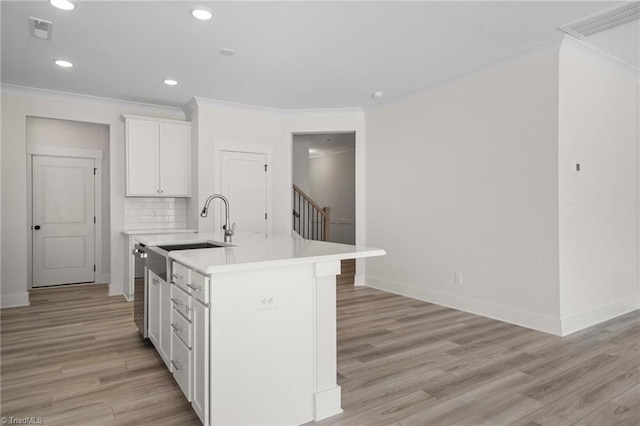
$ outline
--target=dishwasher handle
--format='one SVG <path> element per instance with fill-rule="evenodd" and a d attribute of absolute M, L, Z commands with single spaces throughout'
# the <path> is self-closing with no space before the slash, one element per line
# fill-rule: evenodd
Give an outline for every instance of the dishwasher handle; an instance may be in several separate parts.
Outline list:
<path fill-rule="evenodd" d="M 137 257 L 141 259 L 146 259 L 148 255 L 146 251 L 143 248 L 143 246 L 136 245 L 132 250 L 132 254 Z"/>

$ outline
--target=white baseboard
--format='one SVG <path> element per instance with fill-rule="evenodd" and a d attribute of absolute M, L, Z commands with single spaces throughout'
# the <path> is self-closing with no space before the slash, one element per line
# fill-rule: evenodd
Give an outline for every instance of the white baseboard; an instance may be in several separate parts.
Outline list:
<path fill-rule="evenodd" d="M 343 412 L 341 405 L 341 387 L 336 385 L 335 387 L 314 393 L 314 408 L 315 406 L 314 420 L 317 421 L 324 419 Z"/>
<path fill-rule="evenodd" d="M 123 295 L 124 293 L 123 288 L 123 284 L 121 283 L 109 283 L 108 295 L 110 296 L 114 296 Z"/>
<path fill-rule="evenodd" d="M 0 298 L 0 308 L 7 308 L 29 306 L 30 304 L 29 296 L 28 292 L 23 294 L 9 295 L 2 295 Z"/>
<path fill-rule="evenodd" d="M 561 323 L 562 336 L 566 336 L 594 325 L 614 318 L 625 314 L 640 308 L 637 297 L 629 297 L 581 313 L 562 318 Z"/>
<path fill-rule="evenodd" d="M 562 330 L 560 319 L 528 311 L 525 311 L 474 299 L 467 298 L 451 294 L 413 287 L 405 284 L 367 277 L 366 282 L 367 286 L 381 290 L 444 306 L 498 320 L 555 335 L 561 335 Z"/>
<path fill-rule="evenodd" d="M 365 276 L 360 274 L 356 274 L 354 277 L 354 286 L 365 286 Z"/>

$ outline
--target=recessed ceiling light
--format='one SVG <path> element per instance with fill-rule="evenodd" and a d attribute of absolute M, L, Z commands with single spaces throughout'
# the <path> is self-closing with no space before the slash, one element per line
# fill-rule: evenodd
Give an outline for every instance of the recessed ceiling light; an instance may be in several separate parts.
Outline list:
<path fill-rule="evenodd" d="M 383 97 L 383 93 L 382 91 L 372 92 L 372 98 L 375 99 L 381 99 Z"/>
<path fill-rule="evenodd" d="M 67 0 L 50 0 L 50 4 L 56 7 L 57 8 L 64 10 L 73 10 L 76 6 L 71 2 Z"/>
<path fill-rule="evenodd" d="M 224 48 L 220 51 L 222 55 L 228 56 L 232 56 L 236 53 L 234 49 L 228 48 Z"/>
<path fill-rule="evenodd" d="M 165 82 L 163 83 L 170 86 L 174 86 L 178 84 L 179 83 L 175 80 L 171 79 L 166 79 L 162 82 Z"/>
<path fill-rule="evenodd" d="M 196 19 L 203 20 L 207 20 L 211 19 L 213 15 L 211 14 L 213 13 L 208 10 L 204 9 L 195 9 L 191 11 L 192 17 L 193 15 Z"/>
<path fill-rule="evenodd" d="M 56 59 L 58 60 L 54 60 L 54 63 L 60 67 L 69 68 L 74 66 L 75 65 L 71 62 L 64 60 Z"/>

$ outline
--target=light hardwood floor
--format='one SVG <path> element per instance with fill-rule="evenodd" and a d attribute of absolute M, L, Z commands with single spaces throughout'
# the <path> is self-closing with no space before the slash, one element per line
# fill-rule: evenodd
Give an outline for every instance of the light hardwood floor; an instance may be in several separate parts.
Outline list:
<path fill-rule="evenodd" d="M 338 381 L 342 387 L 344 413 L 318 423 L 325 425 L 478 425 L 640 425 L 640 312 L 635 312 L 563 338 L 371 289 L 342 285 L 338 287 Z M 1 416 L 41 416 L 47 425 L 141 424 L 150 425 L 177 425 L 200 424 L 150 344 L 142 343 L 132 322 L 132 306 L 122 298 L 106 296 L 106 285 L 42 289 L 31 293 L 32 306 L 1 310 Z"/>

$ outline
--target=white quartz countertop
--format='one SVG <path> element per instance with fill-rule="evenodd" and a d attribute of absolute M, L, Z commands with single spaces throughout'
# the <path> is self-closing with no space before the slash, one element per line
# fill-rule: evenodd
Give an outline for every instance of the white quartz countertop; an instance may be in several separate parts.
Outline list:
<path fill-rule="evenodd" d="M 216 248 L 173 251 L 169 251 L 169 257 L 186 266 L 205 274 L 210 274 L 276 266 L 280 266 L 347 259 L 369 257 L 385 255 L 385 251 L 381 249 L 325 242 L 314 241 L 281 236 L 239 232 L 234 235 L 231 243 L 224 243 L 223 233 L 211 233 L 147 235 L 135 237 L 137 241 L 148 246 L 169 245 L 173 244 L 207 242 L 222 244 L 231 244 L 231 246 Z"/>
<path fill-rule="evenodd" d="M 127 235 L 138 235 L 159 234 L 182 233 L 195 233 L 198 231 L 195 229 L 132 229 L 130 230 L 125 230 L 121 231 L 122 234 Z"/>

